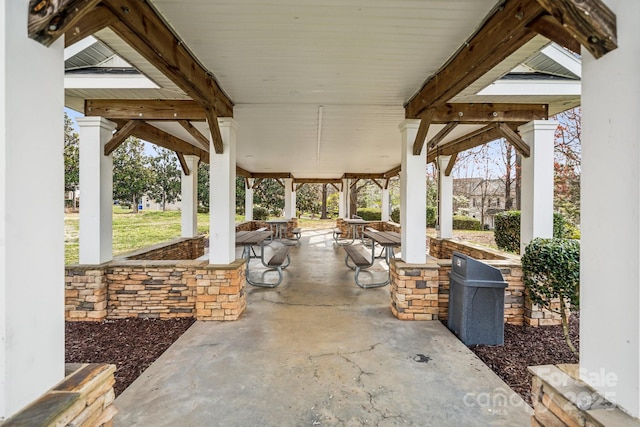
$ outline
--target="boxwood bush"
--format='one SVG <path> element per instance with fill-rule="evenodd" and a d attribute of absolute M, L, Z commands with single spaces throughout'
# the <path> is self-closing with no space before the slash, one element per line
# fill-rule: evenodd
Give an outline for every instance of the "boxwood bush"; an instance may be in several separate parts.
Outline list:
<path fill-rule="evenodd" d="M 460 230 L 481 230 L 481 225 L 480 221 L 474 218 L 466 216 L 458 215 L 453 215 L 453 229 Z"/>
<path fill-rule="evenodd" d="M 253 211 L 253 219 L 256 220 L 264 220 L 268 219 L 268 213 L 269 215 L 268 209 L 260 206 L 254 206 Z"/>
<path fill-rule="evenodd" d="M 427 227 L 435 227 L 436 221 L 436 208 L 432 206 L 427 206 L 426 211 L 426 217 Z M 391 220 L 396 223 L 400 223 L 400 209 L 397 207 L 392 210 L 390 214 Z"/>
<path fill-rule="evenodd" d="M 361 209 L 357 209 L 357 213 L 356 214 L 364 220 L 369 221 L 380 221 L 381 219 L 381 211 L 380 209 L 372 208 L 359 208 Z"/>
<path fill-rule="evenodd" d="M 496 244 L 499 249 L 510 252 L 520 253 L 520 237 L 521 211 L 507 211 L 499 213 L 495 216 L 495 223 L 494 236 Z M 574 237 L 574 228 L 569 227 L 564 218 L 560 213 L 553 213 L 553 238 L 559 238 Z"/>

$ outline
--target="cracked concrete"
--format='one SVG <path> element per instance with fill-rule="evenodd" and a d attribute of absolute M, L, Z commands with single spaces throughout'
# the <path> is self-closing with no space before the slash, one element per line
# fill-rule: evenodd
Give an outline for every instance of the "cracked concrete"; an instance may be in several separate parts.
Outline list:
<path fill-rule="evenodd" d="M 292 262 L 281 285 L 274 289 L 247 288 L 248 308 L 238 321 L 226 323 L 196 323 L 115 401 L 119 412 L 115 419 L 115 426 L 362 426 L 395 426 L 399 425 L 444 426 L 494 425 L 499 426 L 530 425 L 528 407 L 497 377 L 439 322 L 409 322 L 396 320 L 390 313 L 388 288 L 363 290 L 355 285 L 352 272 L 343 265 L 344 251 L 332 244 L 330 231 L 305 233 L 299 246 L 292 248 Z"/>

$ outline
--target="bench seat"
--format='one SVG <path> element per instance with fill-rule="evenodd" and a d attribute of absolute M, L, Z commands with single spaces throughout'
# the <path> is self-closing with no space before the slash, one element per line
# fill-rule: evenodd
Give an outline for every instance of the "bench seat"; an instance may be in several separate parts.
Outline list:
<path fill-rule="evenodd" d="M 374 259 L 369 260 L 359 248 L 354 246 L 343 246 L 347 255 L 346 254 L 345 262 L 346 266 L 355 271 L 354 276 L 355 283 L 360 287 L 365 289 L 385 286 L 390 283 L 390 271 L 387 272 L 386 280 L 382 282 L 368 283 L 363 283 L 358 279 L 362 269 L 370 268 L 373 265 Z M 348 263 L 350 259 L 354 266 L 352 266 Z M 375 255 L 372 251 L 372 257 Z"/>
<path fill-rule="evenodd" d="M 247 264 L 247 270 L 246 279 L 249 284 L 257 287 L 274 288 L 280 285 L 283 279 L 283 269 L 287 267 L 290 263 L 290 255 L 289 257 L 290 246 L 283 246 L 276 250 L 269 260 L 265 265 L 271 270 L 276 270 L 278 274 L 278 280 L 273 283 L 255 281 L 250 278 L 249 269 L 249 264 Z"/>

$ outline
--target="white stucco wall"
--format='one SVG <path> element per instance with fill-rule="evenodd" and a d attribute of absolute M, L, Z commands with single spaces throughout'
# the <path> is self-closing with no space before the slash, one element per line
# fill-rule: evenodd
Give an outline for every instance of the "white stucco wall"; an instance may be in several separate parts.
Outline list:
<path fill-rule="evenodd" d="M 64 103 L 63 76 L 64 41 L 59 39 L 50 49 L 26 37 L 27 1 L 0 0 L 0 149 L 0 419 L 9 416 L 38 397 L 64 376 L 64 233 L 63 107 Z"/>
<path fill-rule="evenodd" d="M 583 89 L 581 207 L 581 376 L 599 391 L 636 417 L 640 414 L 640 245 L 640 79 L 638 75 L 640 52 L 640 35 L 638 29 L 640 18 L 640 2 L 620 0 L 606 0 L 607 5 L 617 14 L 618 48 L 597 61 L 583 49 Z"/>

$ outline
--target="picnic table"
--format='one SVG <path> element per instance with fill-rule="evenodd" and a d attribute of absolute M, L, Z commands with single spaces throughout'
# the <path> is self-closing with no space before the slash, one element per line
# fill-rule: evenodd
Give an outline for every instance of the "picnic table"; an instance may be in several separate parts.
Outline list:
<path fill-rule="evenodd" d="M 381 254 L 384 253 L 384 257 L 387 264 L 390 262 L 390 258 L 395 257 L 394 250 L 395 247 L 399 247 L 401 244 L 401 237 L 400 233 L 394 232 L 386 232 L 369 229 L 366 231 L 364 231 L 364 236 L 370 239 L 374 242 L 375 247 L 375 242 L 384 248 Z M 372 252 L 374 252 L 376 248 L 372 247 Z"/>
<path fill-rule="evenodd" d="M 289 220 L 285 219 L 274 219 L 265 221 L 269 225 L 271 233 L 273 231 L 273 238 L 278 239 L 282 239 L 284 234 L 283 231 L 284 229 L 286 233 L 286 227 Z"/>
<path fill-rule="evenodd" d="M 351 242 L 344 244 L 353 244 L 356 238 L 360 238 L 362 242 L 363 240 L 364 230 L 365 226 L 371 222 L 358 218 L 349 218 L 344 220 L 344 222 L 351 225 L 352 231 L 352 238 Z"/>
<path fill-rule="evenodd" d="M 290 264 L 290 258 L 288 254 L 290 247 L 284 246 L 277 250 L 270 260 L 265 262 L 264 255 L 264 250 L 265 242 L 272 242 L 272 232 L 264 230 L 258 230 L 254 231 L 240 231 L 236 233 L 236 246 L 243 245 L 243 250 L 242 257 L 247 259 L 246 275 L 246 279 L 248 283 L 254 286 L 267 287 L 272 288 L 278 286 L 281 282 L 283 278 L 282 270 Z M 274 283 L 258 282 L 250 278 L 250 262 L 252 258 L 260 258 L 262 265 L 270 269 L 276 269 L 279 279 Z M 260 256 L 258 257 L 253 250 L 253 246 L 260 245 Z M 254 254 L 252 257 L 252 251 Z"/>

